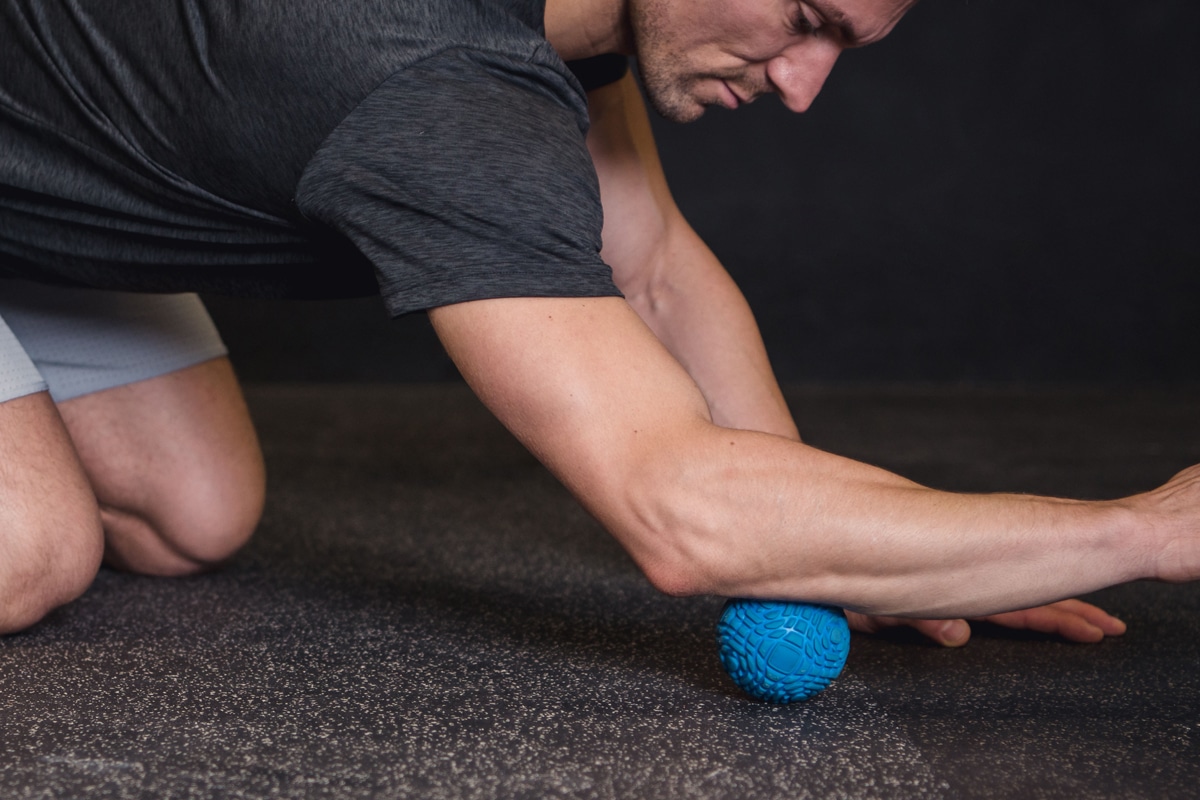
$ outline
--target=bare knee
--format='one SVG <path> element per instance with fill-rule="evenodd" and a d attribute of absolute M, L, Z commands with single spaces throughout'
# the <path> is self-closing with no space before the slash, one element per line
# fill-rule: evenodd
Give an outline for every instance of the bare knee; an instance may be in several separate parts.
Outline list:
<path fill-rule="evenodd" d="M 163 526 L 159 534 L 181 555 L 195 563 L 197 571 L 225 562 L 235 554 L 249 541 L 261 518 L 265 495 L 265 478 L 260 464 L 256 469 L 251 465 L 244 465 L 233 474 L 227 472 L 210 478 L 207 482 L 192 482 L 174 497 L 171 512 L 162 515 Z"/>
<path fill-rule="evenodd" d="M 147 574 L 180 575 L 198 572 L 226 560 L 249 539 L 261 515 L 264 491 L 263 461 L 253 426 L 228 359 L 218 358 L 149 379 L 66 401 L 59 406 L 102 510 L 107 545 L 106 558 L 113 566 Z"/>
<path fill-rule="evenodd" d="M 100 564 L 103 542 L 98 506 L 66 431 L 47 393 L 41 392 L 0 403 L 0 633 L 9 633 L 32 625 L 55 608 L 73 600 L 88 588 Z"/>
<path fill-rule="evenodd" d="M 127 508 L 105 504 L 101 510 L 107 542 L 106 560 L 116 567 L 144 574 L 164 576 L 182 576 L 206 571 L 228 560 L 249 541 L 261 518 L 265 493 L 265 479 L 260 457 L 252 457 L 238 464 L 162 480 L 165 485 L 144 503 Z"/>
<path fill-rule="evenodd" d="M 26 518 L 8 530 L 3 542 L 3 559 L 0 563 L 0 634 L 12 633 L 33 625 L 54 609 L 66 604 L 83 594 L 91 584 L 100 565 L 103 549 L 103 537 L 99 515 L 93 502 L 83 502 L 71 508 L 58 508 L 37 518 Z M 9 526 L 15 521 L 8 519 Z"/>

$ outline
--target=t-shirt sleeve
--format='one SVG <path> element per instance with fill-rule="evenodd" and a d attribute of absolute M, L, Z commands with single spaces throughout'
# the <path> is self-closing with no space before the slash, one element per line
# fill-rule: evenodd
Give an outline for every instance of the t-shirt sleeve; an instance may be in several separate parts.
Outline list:
<path fill-rule="evenodd" d="M 393 315 L 471 300 L 501 297 L 574 297 L 619 295 L 609 267 L 600 259 L 602 213 L 596 176 L 585 144 L 586 106 L 566 74 L 546 66 L 463 50 L 451 50 L 398 72 L 371 93 L 328 137 L 305 170 L 297 189 L 297 207 L 309 220 L 347 238 L 374 265 L 383 298 Z"/>

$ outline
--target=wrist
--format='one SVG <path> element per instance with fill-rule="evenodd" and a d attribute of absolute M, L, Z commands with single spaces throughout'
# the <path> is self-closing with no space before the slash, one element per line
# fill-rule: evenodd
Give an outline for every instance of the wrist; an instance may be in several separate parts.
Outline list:
<path fill-rule="evenodd" d="M 1149 503 L 1144 495 L 1104 503 L 1111 528 L 1116 534 L 1112 542 L 1117 569 L 1125 572 L 1118 577 L 1118 583 L 1139 580 L 1172 580 L 1168 576 L 1177 571 L 1173 563 L 1178 561 L 1176 544 L 1178 540 L 1171 532 L 1170 520 Z"/>

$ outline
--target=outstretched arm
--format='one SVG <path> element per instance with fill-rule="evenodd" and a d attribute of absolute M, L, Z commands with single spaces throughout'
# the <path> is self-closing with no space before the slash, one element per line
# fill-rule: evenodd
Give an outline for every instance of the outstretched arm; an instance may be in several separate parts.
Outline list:
<path fill-rule="evenodd" d="M 731 277 L 678 211 L 664 177 L 642 99 L 631 75 L 623 80 L 590 93 L 589 102 L 592 125 L 588 141 L 600 181 L 605 210 L 604 256 L 632 307 L 698 384 L 714 421 L 722 426 L 772 433 L 797 441 L 801 439 L 772 372 L 752 311 Z M 1077 601 L 991 618 L 996 623 L 1057 633 L 1075 640 L 1092 641 L 1124 631 L 1123 623 L 1091 605 Z M 923 620 L 870 617 L 850 612 L 851 625 L 866 632 L 897 624 L 910 624 L 942 644 L 959 645 L 967 641 L 971 630 L 963 620 Z"/>
<path fill-rule="evenodd" d="M 623 299 L 503 298 L 447 306 L 431 311 L 433 326 L 469 384 L 496 415 L 619 540 L 658 589 L 674 594 L 706 593 L 827 603 L 867 614 L 938 618 L 973 617 L 1039 605 L 1138 578 L 1200 578 L 1200 467 L 1184 473 L 1161 490 L 1121 501 L 1085 502 L 1011 494 L 967 495 L 930 490 L 880 469 L 832 455 L 778 435 L 718 427 L 695 383 Z"/>

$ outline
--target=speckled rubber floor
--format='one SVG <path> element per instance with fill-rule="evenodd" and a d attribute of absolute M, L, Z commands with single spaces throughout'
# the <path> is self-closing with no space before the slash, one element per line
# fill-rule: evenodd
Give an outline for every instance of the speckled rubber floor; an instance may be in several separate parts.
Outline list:
<path fill-rule="evenodd" d="M 671 599 L 653 591 L 620 549 L 459 385 L 431 387 L 254 387 L 248 392 L 272 472 L 267 514 L 255 541 L 225 571 L 191 580 L 153 580 L 104 571 L 84 597 L 27 633 L 0 640 L 0 798 L 895 798 L 1194 798 L 1200 777 L 1200 587 L 1142 583 L 1103 592 L 1093 598 L 1130 623 L 1127 636 L 1089 647 L 985 628 L 962 650 L 939 650 L 906 635 L 854 636 L 845 671 L 828 689 L 806 702 L 782 707 L 752 700 L 735 687 L 718 663 L 713 630 L 724 601 L 717 598 Z M 1146 489 L 1200 457 L 1200 393 L 1100 393 L 942 392 L 895 388 L 884 391 L 793 390 L 788 396 L 808 441 L 946 489 L 1034 491 L 1085 497 L 1110 497 Z"/>

